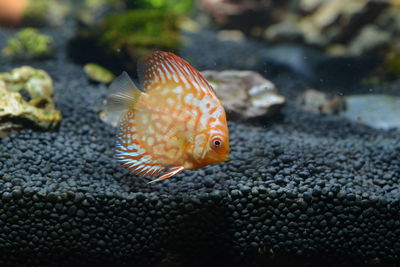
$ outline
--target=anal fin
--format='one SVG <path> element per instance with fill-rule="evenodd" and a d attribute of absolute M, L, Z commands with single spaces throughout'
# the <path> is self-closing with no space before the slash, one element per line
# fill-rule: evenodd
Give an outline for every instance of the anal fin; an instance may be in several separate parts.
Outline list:
<path fill-rule="evenodd" d="M 160 177 L 149 182 L 147 183 L 152 183 L 160 181 L 168 178 L 177 174 L 183 170 L 184 170 L 184 167 L 182 166 L 178 166 L 180 167 L 174 167 L 169 170 L 161 176 Z"/>

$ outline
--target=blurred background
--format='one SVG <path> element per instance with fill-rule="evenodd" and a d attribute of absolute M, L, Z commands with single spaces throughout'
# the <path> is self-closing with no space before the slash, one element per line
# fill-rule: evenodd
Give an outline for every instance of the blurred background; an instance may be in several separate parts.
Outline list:
<path fill-rule="evenodd" d="M 2 51 L 1 59 L 5 62 L 27 62 L 55 58 L 72 61 L 83 66 L 86 74 L 101 77 L 93 78 L 107 83 L 125 69 L 135 78 L 137 59 L 156 50 L 171 51 L 183 57 L 200 70 L 249 70 L 257 72 L 274 83 L 280 93 L 288 99 L 300 99 L 300 103 L 312 103 L 310 109 L 324 110 L 336 114 L 346 106 L 339 98 L 347 95 L 382 93 L 393 96 L 399 96 L 400 58 L 400 0 L 377 1 L 371 0 L 198 0 L 83 0 L 58 1 L 54 0 L 0 0 L 0 18 L 2 38 L 0 44 Z M 330 102 L 325 99 L 335 100 Z"/>

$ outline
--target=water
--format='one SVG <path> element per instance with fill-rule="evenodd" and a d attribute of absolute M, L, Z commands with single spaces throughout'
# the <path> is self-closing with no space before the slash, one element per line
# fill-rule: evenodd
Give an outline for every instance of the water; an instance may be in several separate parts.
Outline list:
<path fill-rule="evenodd" d="M 400 27 L 398 4 L 389 2 L 301 1 L 264 4 L 255 1 L 253 8 L 232 0 L 229 7 L 218 1 L 199 1 L 193 8 L 190 1 L 181 1 L 173 6 L 167 1 L 118 1 L 108 6 L 87 0 L 84 5 L 74 1 L 62 3 L 70 7 L 66 17 L 59 14 L 56 20 L 45 19 L 38 31 L 53 38 L 51 57 L 16 59 L 1 55 L 1 72 L 9 72 L 14 68 L 27 65 L 46 71 L 53 81 L 55 106 L 63 117 L 56 127 L 44 130 L 31 115 L 21 119 L 4 116 L 0 120 L 2 137 L 0 141 L 0 262 L 5 266 L 71 266 L 205 266 L 285 266 L 398 265 L 400 252 L 399 187 L 400 154 L 398 65 L 400 52 L 396 33 Z M 105 99 L 109 92 L 108 85 L 94 82 L 84 75 L 83 64 L 94 62 L 118 75 L 126 70 L 138 85 L 137 59 L 156 50 L 172 51 L 200 71 L 214 70 L 219 80 L 209 78 L 226 107 L 230 140 L 229 161 L 206 166 L 197 170 L 187 170 L 164 181 L 147 184 L 153 178 L 134 175 L 115 160 L 116 118 L 104 122 Z M 8 27 L 9 21 L 0 30 L 1 48 L 21 29 Z M 273 108 L 264 107 L 267 92 L 285 98 L 285 104 L 274 104 Z M 0 115 L 10 104 L 4 90 L 0 92 Z M 261 75 L 237 73 L 228 79 L 220 73 L 227 70 L 252 71 Z M 26 83 L 20 81 L 13 83 L 14 90 L 26 89 Z M 48 102 L 35 103 L 41 109 Z M 268 112 L 262 116 L 254 110 Z M 220 83 L 230 84 L 224 90 Z"/>

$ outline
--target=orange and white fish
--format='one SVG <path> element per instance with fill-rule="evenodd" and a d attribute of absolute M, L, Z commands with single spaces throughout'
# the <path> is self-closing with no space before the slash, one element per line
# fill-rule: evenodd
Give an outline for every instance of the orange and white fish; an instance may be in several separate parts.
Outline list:
<path fill-rule="evenodd" d="M 140 175 L 155 177 L 165 171 L 161 176 L 151 182 L 159 181 L 170 177 L 185 169 L 198 169 L 210 164 L 227 161 L 229 153 L 229 136 L 226 119 L 225 111 L 214 90 L 204 77 L 186 61 L 172 53 L 157 51 L 139 62 L 138 71 L 143 92 L 137 88 L 126 72 L 114 80 L 110 87 L 112 92 L 108 98 L 108 104 L 109 110 L 124 110 L 125 112 L 121 119 L 116 145 L 116 157 L 119 162 L 134 172 Z"/>

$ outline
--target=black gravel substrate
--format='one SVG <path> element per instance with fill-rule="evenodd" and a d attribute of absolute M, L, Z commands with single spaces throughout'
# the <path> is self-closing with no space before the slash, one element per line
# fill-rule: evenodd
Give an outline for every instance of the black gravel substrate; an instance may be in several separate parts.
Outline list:
<path fill-rule="evenodd" d="M 50 132 L 27 130 L 0 140 L 0 266 L 206 266 L 330 266 L 397 265 L 400 261 L 400 131 L 379 131 L 332 116 L 321 116 L 301 111 L 290 103 L 283 111 L 282 118 L 255 125 L 230 123 L 231 143 L 231 154 L 228 162 L 193 171 L 186 171 L 170 180 L 148 185 L 146 179 L 133 176 L 113 160 L 115 129 L 99 120 L 99 116 L 107 90 L 105 86 L 88 84 L 81 68 L 65 59 L 62 42 L 55 59 L 31 64 L 49 72 L 55 82 L 57 105 L 64 117 L 58 130 Z M 0 65 L 0 71 L 8 71 L 18 63 Z M 54 33 L 61 42 L 63 33 Z M 283 91 L 291 89 L 289 81 Z"/>

